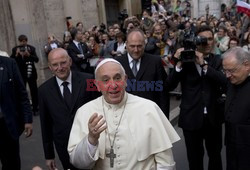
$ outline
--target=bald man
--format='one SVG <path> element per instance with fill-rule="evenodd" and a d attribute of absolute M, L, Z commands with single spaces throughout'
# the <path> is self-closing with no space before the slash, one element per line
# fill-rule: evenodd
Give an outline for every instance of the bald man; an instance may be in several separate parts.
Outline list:
<path fill-rule="evenodd" d="M 58 48 L 51 51 L 48 56 L 48 65 L 51 71 L 55 76 L 48 80 L 39 87 L 39 99 L 40 115 L 42 135 L 43 144 L 45 157 L 47 166 L 49 170 L 55 170 L 56 168 L 54 148 L 53 146 L 55 146 L 57 152 L 60 160 L 65 170 L 69 169 L 74 170 L 78 169 L 70 165 L 67 149 L 68 140 L 71 127 L 75 114 L 78 108 L 89 101 L 93 98 L 92 92 L 86 91 L 87 85 L 87 79 L 92 79 L 93 77 L 89 74 L 71 71 L 70 69 L 72 62 L 66 50 Z"/>

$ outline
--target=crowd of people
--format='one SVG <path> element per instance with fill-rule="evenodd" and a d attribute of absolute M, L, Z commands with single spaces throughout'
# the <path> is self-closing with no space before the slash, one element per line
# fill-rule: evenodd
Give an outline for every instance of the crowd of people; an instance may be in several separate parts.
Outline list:
<path fill-rule="evenodd" d="M 224 8 L 219 19 L 214 15 L 208 15 L 197 18 L 190 18 L 190 3 L 186 1 L 177 1 L 177 5 L 173 8 L 170 1 L 158 0 L 153 0 L 151 10 L 143 10 L 141 18 L 126 16 L 119 22 L 107 26 L 103 24 L 84 30 L 84 23 L 78 22 L 74 27 L 70 22 L 61 42 L 52 34 L 48 36 L 48 41 L 44 48 L 44 52 L 50 69 L 54 76 L 37 88 L 37 74 L 35 65 L 39 60 L 34 47 L 28 44 L 28 38 L 24 34 L 18 37 L 19 45 L 12 49 L 11 59 L 7 59 L 8 54 L 1 52 L 0 63 L 0 75 L 5 81 L 1 81 L 0 130 L 6 140 L 0 141 L 0 157 L 3 169 L 20 169 L 19 142 L 19 137 L 24 128 L 26 137 L 32 135 L 32 115 L 40 115 L 43 146 L 47 167 L 51 170 L 56 170 L 55 154 L 54 147 L 65 170 L 92 169 L 160 169 L 173 170 L 176 166 L 171 149 L 174 142 L 178 141 L 179 137 L 169 122 L 169 92 L 180 86 L 182 91 L 178 126 L 182 127 L 190 170 L 203 170 L 203 160 L 205 148 L 209 156 L 208 170 L 223 170 L 221 154 L 223 143 L 222 127 L 224 122 L 226 133 L 225 137 L 227 165 L 227 170 L 246 170 L 250 168 L 249 148 L 250 116 L 250 104 L 247 99 L 250 80 L 250 17 L 244 14 L 239 14 L 234 11 L 235 5 Z M 32 101 L 31 106 L 25 88 L 28 83 Z M 13 154 L 15 159 L 10 159 Z M 9 150 L 4 148 L 14 148 Z"/>

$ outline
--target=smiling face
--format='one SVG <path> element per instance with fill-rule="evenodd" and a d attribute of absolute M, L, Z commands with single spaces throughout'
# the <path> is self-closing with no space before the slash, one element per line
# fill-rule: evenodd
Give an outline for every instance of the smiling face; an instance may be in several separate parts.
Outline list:
<path fill-rule="evenodd" d="M 64 81 L 65 80 L 67 79 L 70 73 L 70 68 L 72 63 L 70 58 L 65 50 L 61 48 L 57 48 L 53 50 L 49 53 L 48 60 L 48 65 L 51 71 L 55 76 Z"/>
<path fill-rule="evenodd" d="M 119 104 L 122 100 L 124 96 L 125 92 L 127 78 L 124 71 L 118 63 L 110 62 L 108 62 L 99 67 L 99 68 L 96 73 L 96 84 L 99 91 L 101 91 L 102 94 L 106 102 L 110 104 Z"/>

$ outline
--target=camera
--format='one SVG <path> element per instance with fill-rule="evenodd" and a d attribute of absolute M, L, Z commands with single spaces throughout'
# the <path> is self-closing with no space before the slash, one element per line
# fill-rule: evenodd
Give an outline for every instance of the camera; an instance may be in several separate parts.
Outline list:
<path fill-rule="evenodd" d="M 208 40 L 207 39 L 206 37 L 198 36 L 195 37 L 194 34 L 187 34 L 189 35 L 184 35 L 183 45 L 184 49 L 185 50 L 181 52 L 180 60 L 183 62 L 194 62 L 195 60 L 195 54 L 196 46 L 199 45 L 207 45 Z"/>
<path fill-rule="evenodd" d="M 27 60 L 26 64 L 27 78 L 31 78 L 33 69 L 32 62 L 28 61 Z"/>
<path fill-rule="evenodd" d="M 19 47 L 20 51 L 21 52 L 25 52 L 27 50 L 27 46 L 21 46 Z"/>
<path fill-rule="evenodd" d="M 123 21 L 127 18 L 128 18 L 128 14 L 126 9 L 124 9 L 120 12 L 119 12 L 118 16 L 118 20 Z"/>
<path fill-rule="evenodd" d="M 99 32 L 104 33 L 106 29 L 106 25 L 103 23 L 101 23 L 100 27 Z"/>

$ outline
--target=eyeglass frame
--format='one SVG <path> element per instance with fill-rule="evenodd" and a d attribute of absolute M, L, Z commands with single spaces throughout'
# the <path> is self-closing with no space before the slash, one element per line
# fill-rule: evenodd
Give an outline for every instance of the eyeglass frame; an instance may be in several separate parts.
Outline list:
<path fill-rule="evenodd" d="M 237 66 L 235 68 L 231 69 L 224 69 L 222 70 L 224 74 L 232 75 L 233 74 L 242 66 L 242 64 L 246 62 L 247 61 L 243 61 L 241 64 L 237 64 Z"/>

